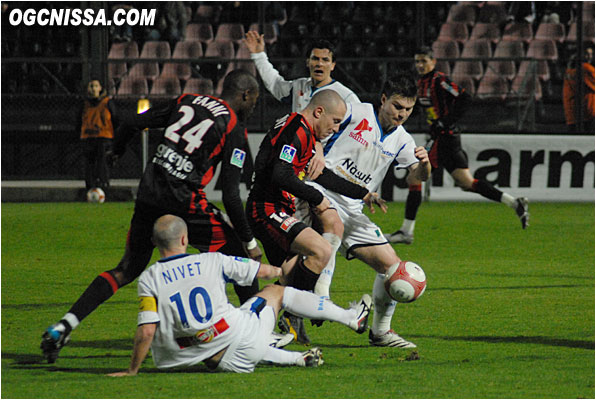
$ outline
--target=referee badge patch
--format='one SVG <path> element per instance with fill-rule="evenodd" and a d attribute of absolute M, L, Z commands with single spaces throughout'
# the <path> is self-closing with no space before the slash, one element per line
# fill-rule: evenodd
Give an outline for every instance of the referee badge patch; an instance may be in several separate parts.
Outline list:
<path fill-rule="evenodd" d="M 292 163 L 294 159 L 296 153 L 296 149 L 293 147 L 289 145 L 284 145 L 280 154 L 279 158 L 284 161 L 290 163 Z"/>
<path fill-rule="evenodd" d="M 230 164 L 240 168 L 242 168 L 245 160 L 246 154 L 246 152 L 240 149 L 236 148 L 235 148 L 232 155 L 230 162 Z"/>

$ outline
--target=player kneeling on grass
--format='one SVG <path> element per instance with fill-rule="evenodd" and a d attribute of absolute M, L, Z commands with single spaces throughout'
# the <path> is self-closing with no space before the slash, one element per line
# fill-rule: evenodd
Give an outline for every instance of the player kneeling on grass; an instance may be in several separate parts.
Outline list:
<path fill-rule="evenodd" d="M 138 283 L 139 305 L 138 324 L 130 366 L 126 371 L 108 374 L 112 376 L 136 375 L 150 348 L 157 368 L 168 368 L 192 366 L 204 361 L 209 369 L 237 372 L 252 372 L 259 361 L 283 365 L 320 366 L 323 362 L 321 349 L 315 347 L 305 352 L 292 352 L 269 346 L 270 336 L 279 312 L 282 307 L 304 317 L 329 320 L 341 323 L 360 333 L 366 331 L 372 298 L 365 293 L 359 303 L 346 310 L 327 300 L 322 302 L 317 295 L 290 287 L 269 285 L 237 309 L 228 302 L 225 289 L 226 281 L 233 281 L 241 285 L 250 285 L 256 277 L 260 279 L 272 279 L 281 277 L 282 269 L 245 258 L 227 256 L 217 253 L 186 254 L 188 239 L 186 223 L 180 218 L 172 215 L 166 215 L 156 220 L 153 231 L 153 240 L 162 258 L 142 273 Z"/>

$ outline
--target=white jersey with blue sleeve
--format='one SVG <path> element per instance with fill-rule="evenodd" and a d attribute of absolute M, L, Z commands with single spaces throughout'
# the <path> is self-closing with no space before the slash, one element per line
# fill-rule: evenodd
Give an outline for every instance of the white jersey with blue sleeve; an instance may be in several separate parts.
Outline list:
<path fill-rule="evenodd" d="M 251 58 L 254 62 L 258 72 L 266 88 L 275 98 L 283 103 L 291 103 L 291 112 L 299 112 L 305 109 L 314 94 L 323 90 L 333 90 L 339 94 L 346 103 L 360 103 L 360 100 L 354 92 L 339 82 L 334 80 L 330 83 L 322 87 L 317 88 L 313 86 L 312 78 L 300 78 L 289 81 L 285 80 L 273 66 L 269 61 L 265 52 L 251 53 Z"/>
<path fill-rule="evenodd" d="M 212 356 L 230 345 L 241 336 L 246 315 L 228 302 L 225 286 L 228 281 L 243 285 L 251 285 L 260 267 L 260 263 L 246 258 L 225 256 L 219 253 L 202 253 L 192 255 L 184 254 L 162 259 L 152 265 L 141 274 L 138 283 L 139 309 L 138 324 L 159 323 L 151 348 L 153 359 L 157 368 L 168 368 L 194 365 Z"/>
<path fill-rule="evenodd" d="M 414 139 L 402 126 L 398 126 L 388 132 L 383 131 L 373 105 L 368 103 L 351 104 L 351 113 L 342 124 L 339 131 L 327 138 L 324 144 L 325 166 L 338 175 L 352 182 L 365 187 L 372 192 L 378 190 L 389 168 L 393 166 L 397 168 L 407 168 L 419 162 L 414 153 L 416 145 Z M 362 208 L 362 201 L 353 199 L 325 190 L 323 192 L 325 196 L 333 197 L 340 204 L 353 210 Z"/>

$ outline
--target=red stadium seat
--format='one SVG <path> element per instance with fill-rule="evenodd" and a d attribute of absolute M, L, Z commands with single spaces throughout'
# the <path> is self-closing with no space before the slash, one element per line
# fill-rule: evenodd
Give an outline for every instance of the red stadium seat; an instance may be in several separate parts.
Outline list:
<path fill-rule="evenodd" d="M 527 79 L 525 76 L 518 73 L 516 77 L 513 81 L 511 87 L 511 92 L 509 97 L 520 98 L 525 99 L 534 98 L 534 100 L 538 101 L 542 99 L 542 90 L 540 82 L 537 78 L 533 80 L 531 79 Z"/>
<path fill-rule="evenodd" d="M 258 23 L 252 23 L 249 28 L 249 30 L 256 31 L 260 33 L 264 34 L 264 39 L 265 43 L 269 45 L 277 41 L 277 34 L 274 25 L 271 23 L 264 23 L 263 28 L 263 32 L 260 31 Z"/>
<path fill-rule="evenodd" d="M 237 44 L 241 43 L 245 35 L 244 27 L 242 24 L 230 23 L 224 23 L 219 25 L 215 37 L 215 41 L 220 41 L 224 42 L 229 41 Z"/>
<path fill-rule="evenodd" d="M 500 100 L 505 100 L 508 94 L 509 90 L 509 85 L 507 80 L 502 76 L 494 75 L 490 75 L 487 73 L 480 81 L 476 93 L 476 97 L 485 100 L 491 100 L 495 99 Z"/>
<path fill-rule="evenodd" d="M 251 58 L 251 53 L 245 43 L 241 43 L 236 54 L 235 58 L 239 60 L 244 60 L 242 61 L 233 63 L 234 69 L 243 69 L 249 72 L 256 77 L 257 73 L 255 64 Z"/>
<path fill-rule="evenodd" d="M 213 95 L 214 93 L 213 81 L 209 79 L 203 78 L 190 78 L 186 83 L 184 89 L 184 93 L 191 93 L 209 95 Z"/>
<path fill-rule="evenodd" d="M 447 22 L 442 24 L 440 30 L 437 40 L 443 40 L 441 41 L 450 40 L 454 40 L 458 42 L 465 42 L 468 38 L 468 28 L 466 24 L 462 23 Z"/>
<path fill-rule="evenodd" d="M 203 43 L 211 43 L 214 39 L 213 29 L 210 23 L 191 23 L 187 25 L 185 40 L 188 41 L 199 41 Z"/>
<path fill-rule="evenodd" d="M 131 68 L 128 75 L 135 77 L 152 80 L 158 77 L 159 73 L 159 66 L 157 62 L 138 62 Z"/>
<path fill-rule="evenodd" d="M 452 73 L 454 80 L 456 76 L 463 77 L 470 77 L 477 81 L 483 76 L 483 69 L 482 62 L 478 61 L 457 61 L 454 66 Z"/>
<path fill-rule="evenodd" d="M 565 40 L 565 29 L 563 24 L 559 23 L 542 23 L 538 26 L 534 39 L 549 39 L 561 43 Z"/>
<path fill-rule="evenodd" d="M 186 40 L 177 42 L 172 57 L 174 59 L 197 59 L 203 57 L 203 50 L 201 42 L 198 40 Z"/>
<path fill-rule="evenodd" d="M 488 23 L 494 23 L 499 25 L 505 22 L 507 18 L 507 13 L 506 13 L 504 5 L 496 2 L 487 2 L 484 6 L 480 8 L 478 13 L 477 22 Z"/>
<path fill-rule="evenodd" d="M 499 61 L 493 60 L 487 64 L 485 76 L 498 76 L 506 78 L 510 81 L 514 79 L 516 75 L 516 67 L 514 61 Z"/>
<path fill-rule="evenodd" d="M 230 59 L 234 58 L 235 54 L 233 43 L 229 41 L 215 41 L 208 44 L 204 56 L 207 57 L 215 57 L 219 58 Z"/>
<path fill-rule="evenodd" d="M 141 77 L 131 76 L 125 76 L 122 80 L 118 89 L 118 95 L 138 95 L 145 96 L 149 94 L 148 85 L 146 79 Z"/>
<path fill-rule="evenodd" d="M 144 45 L 142 50 L 139 56 L 140 59 L 169 59 L 171 56 L 171 51 L 169 43 L 166 41 L 147 41 Z"/>
<path fill-rule="evenodd" d="M 595 41 L 595 25 L 593 20 L 589 21 L 583 21 L 583 41 L 591 41 L 593 44 Z M 577 23 L 575 22 L 570 25 L 569 31 L 565 40 L 567 42 L 577 42 Z"/>
<path fill-rule="evenodd" d="M 127 43 L 113 43 L 108 54 L 108 59 L 117 59 L 134 58 L 138 58 L 139 54 L 138 46 L 136 42 L 132 41 Z"/>
<path fill-rule="evenodd" d="M 176 79 L 185 80 L 189 79 L 191 76 L 191 66 L 187 63 L 165 63 L 161 73 L 160 78 L 169 77 L 175 77 Z"/>
<path fill-rule="evenodd" d="M 498 43 L 501 39 L 501 33 L 497 24 L 491 23 L 476 23 L 472 29 L 472 31 L 470 35 L 470 39 L 484 39 L 489 40 L 493 43 Z"/>
<path fill-rule="evenodd" d="M 221 11 L 221 5 L 216 5 L 200 4 L 197 8 L 194 19 L 200 22 L 212 22 L 216 23 L 218 18 Z"/>
<path fill-rule="evenodd" d="M 451 70 L 449 62 L 448 62 L 444 60 L 437 59 L 436 65 L 435 66 L 435 70 L 442 72 L 449 76 L 450 74 L 451 76 Z"/>
<path fill-rule="evenodd" d="M 542 82 L 547 81 L 551 78 L 548 62 L 545 60 L 536 60 L 536 75 Z M 518 75 L 525 75 L 530 73 L 531 61 L 522 61 L 519 66 Z"/>
<path fill-rule="evenodd" d="M 508 24 L 504 27 L 502 39 L 504 41 L 522 41 L 528 43 L 533 37 L 533 31 L 531 23 L 521 22 L 513 22 Z"/>
<path fill-rule="evenodd" d="M 457 42 L 453 40 L 449 40 L 441 41 L 438 40 L 432 43 L 432 48 L 435 58 L 458 58 L 460 54 L 459 47 Z"/>
<path fill-rule="evenodd" d="M 475 6 L 462 4 L 455 4 L 450 7 L 447 17 L 447 22 L 453 22 L 464 23 L 471 27 L 474 25 L 476 18 L 476 12 L 477 8 Z"/>
<path fill-rule="evenodd" d="M 525 57 L 524 42 L 522 41 L 506 41 L 502 40 L 504 41 L 499 42 L 496 48 L 494 53 L 494 57 Z"/>
<path fill-rule="evenodd" d="M 492 51 L 490 41 L 486 39 L 479 39 L 475 40 L 471 39 L 464 43 L 464 47 L 460 57 L 465 58 L 488 58 L 492 56 Z"/>
<path fill-rule="evenodd" d="M 558 51 L 556 46 L 553 40 L 547 39 L 535 39 L 530 41 L 528 49 L 526 56 L 532 58 L 548 60 L 558 60 Z"/>
<path fill-rule="evenodd" d="M 174 97 L 178 97 L 181 93 L 181 89 L 179 80 L 175 77 L 167 77 L 159 76 L 153 83 L 150 93 L 151 96 L 156 95 L 162 96 L 167 95 Z"/>
<path fill-rule="evenodd" d="M 453 81 L 460 87 L 464 89 L 468 93 L 472 96 L 474 96 L 476 91 L 475 86 L 474 80 L 470 77 L 466 76 L 459 76 L 453 75 Z"/>
<path fill-rule="evenodd" d="M 114 63 L 116 62 L 109 62 L 108 65 L 108 78 L 111 79 L 118 79 L 127 73 L 127 64 L 124 62 Z"/>

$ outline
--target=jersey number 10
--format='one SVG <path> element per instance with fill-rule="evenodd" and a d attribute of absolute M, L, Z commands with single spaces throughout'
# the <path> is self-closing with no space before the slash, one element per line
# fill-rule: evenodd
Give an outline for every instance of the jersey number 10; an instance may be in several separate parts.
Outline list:
<path fill-rule="evenodd" d="M 212 305 L 210 297 L 206 290 L 202 287 L 196 287 L 189 293 L 188 303 L 192 316 L 200 323 L 208 322 L 212 318 L 213 312 Z M 178 292 L 171 296 L 170 297 L 170 301 L 175 303 L 179 314 L 181 323 L 185 327 L 189 327 L 185 304 L 182 299 L 180 292 Z M 199 294 L 203 299 L 205 311 L 205 315 L 204 316 L 200 314 L 197 303 L 197 298 Z"/>

